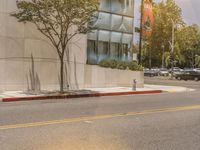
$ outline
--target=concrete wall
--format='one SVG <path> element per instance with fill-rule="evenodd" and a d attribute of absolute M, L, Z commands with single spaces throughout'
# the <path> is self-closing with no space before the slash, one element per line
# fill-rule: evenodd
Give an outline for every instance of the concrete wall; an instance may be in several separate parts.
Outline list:
<path fill-rule="evenodd" d="M 26 90 L 30 81 L 30 70 L 32 69 L 31 56 L 32 54 L 34 58 L 34 69 L 38 76 L 41 85 L 41 89 L 48 90 L 59 89 L 59 60 L 57 56 L 57 53 L 49 41 L 37 30 L 33 24 L 27 23 L 26 24 L 20 23 L 14 18 L 10 16 L 10 13 L 16 10 L 16 0 L 0 0 L 0 91 L 17 90 Z M 100 68 L 96 66 L 92 66 L 86 65 L 86 61 L 87 35 L 77 35 L 71 42 L 69 47 L 70 49 L 70 61 L 65 60 L 67 71 L 65 79 L 65 84 L 69 83 L 71 88 L 74 89 L 86 87 L 93 87 L 116 86 L 129 86 L 131 83 L 133 78 L 137 78 L 142 86 L 143 79 L 143 75 L 138 72 L 134 73 L 127 71 L 121 71 L 105 69 Z M 139 79 L 141 76 L 141 80 Z"/>
<path fill-rule="evenodd" d="M 27 86 L 27 77 L 29 77 L 29 72 L 31 69 L 31 55 L 33 55 L 35 63 L 35 71 L 38 75 L 43 89 L 58 89 L 59 81 L 59 60 L 57 56 L 57 53 L 49 41 L 38 31 L 36 29 L 34 25 L 29 23 L 24 24 L 22 23 L 18 23 L 16 19 L 10 16 L 10 13 L 16 10 L 16 0 L 0 0 L 0 69 L 0 91 L 11 90 L 26 90 Z M 87 35 L 77 35 L 71 42 L 70 47 L 70 60 L 68 66 L 71 75 L 70 82 L 72 87 L 75 88 L 78 81 L 81 87 L 84 83 L 84 79 L 83 75 L 84 69 L 84 65 L 86 62 L 86 57 Z M 74 60 L 76 60 L 76 65 L 74 65 Z M 74 66 L 76 66 L 76 71 L 74 71 Z M 76 82 L 74 76 L 76 72 Z"/>
<path fill-rule="evenodd" d="M 120 70 L 116 69 L 104 68 L 97 66 L 93 65 L 86 65 L 85 68 L 85 87 L 119 87 L 117 86 L 126 87 L 131 87 L 133 84 L 133 79 L 136 79 L 137 83 L 137 87 L 143 87 L 144 85 L 144 73 L 139 71 Z"/>

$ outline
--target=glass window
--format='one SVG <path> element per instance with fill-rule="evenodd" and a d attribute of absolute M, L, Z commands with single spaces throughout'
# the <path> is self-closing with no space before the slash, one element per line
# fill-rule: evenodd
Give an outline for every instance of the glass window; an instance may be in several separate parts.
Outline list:
<path fill-rule="evenodd" d="M 122 43 L 129 44 L 130 46 L 131 42 L 132 44 L 133 38 L 132 34 L 123 34 L 122 39 Z"/>
<path fill-rule="evenodd" d="M 122 44 L 122 49 L 121 60 L 126 61 L 128 60 L 128 54 L 129 56 L 128 50 L 129 52 L 128 44 Z"/>
<path fill-rule="evenodd" d="M 114 30 L 119 31 L 120 29 L 120 27 L 122 23 L 122 16 L 118 15 L 112 15 L 112 25 L 111 29 Z"/>
<path fill-rule="evenodd" d="M 100 12 L 98 15 L 98 19 L 95 23 L 94 21 L 94 27 L 100 28 L 103 29 L 110 29 L 110 18 L 111 14 L 107 13 Z"/>
<path fill-rule="evenodd" d="M 87 63 L 90 64 L 97 64 L 97 59 L 98 61 L 97 54 L 96 41 L 90 40 L 88 40 L 87 53 Z"/>
<path fill-rule="evenodd" d="M 120 13 L 118 14 L 122 13 L 123 9 L 125 8 L 124 4 L 124 0 L 112 0 L 111 3 L 111 11 L 115 13 Z"/>
<path fill-rule="evenodd" d="M 133 31 L 133 18 L 127 17 L 123 17 L 123 27 L 125 28 L 122 28 L 122 31 L 131 33 L 132 35 Z"/>
<path fill-rule="evenodd" d="M 134 0 L 124 0 L 126 1 L 124 13 L 125 14 L 129 16 L 134 16 Z M 137 1 L 138 0 L 136 0 L 136 1 Z"/>
<path fill-rule="evenodd" d="M 111 35 L 111 42 L 120 43 L 121 43 L 122 33 L 114 32 L 112 32 Z"/>
<path fill-rule="evenodd" d="M 91 40 L 97 40 L 97 30 L 94 30 L 89 33 L 88 34 L 88 39 Z"/>
<path fill-rule="evenodd" d="M 108 58 L 109 54 L 109 44 L 110 43 L 106 42 L 99 41 L 98 46 L 98 62 L 100 62 L 100 61 Z"/>
<path fill-rule="evenodd" d="M 96 18 L 92 20 L 92 24 L 91 25 L 98 29 L 88 34 L 88 63 L 91 64 L 98 64 L 101 60 L 105 59 L 109 59 L 124 60 L 124 61 L 131 60 L 132 56 L 132 52 L 130 51 L 132 47 L 133 39 L 133 33 L 136 31 L 133 31 L 133 13 L 134 9 L 133 8 L 133 4 L 134 0 L 100 0 L 100 9 L 101 11 L 96 14 Z M 102 11 L 106 11 L 107 12 L 102 12 Z"/>
<path fill-rule="evenodd" d="M 133 33 L 133 18 L 120 16 L 121 15 L 112 15 L 112 24 L 111 28 L 112 30 L 126 32 Z"/>
<path fill-rule="evenodd" d="M 110 11 L 110 1 L 112 0 L 101 0 L 100 3 L 100 10 L 105 11 L 111 12 Z"/>
<path fill-rule="evenodd" d="M 135 15 L 134 14 L 134 6 L 133 2 L 134 4 L 133 0 L 112 0 L 111 3 L 111 11 L 114 13 L 123 14 L 131 16 Z"/>
<path fill-rule="evenodd" d="M 110 32 L 108 31 L 104 31 L 100 30 L 99 33 L 99 39 L 97 40 L 102 41 L 107 41 L 108 42 L 110 38 Z"/>
<path fill-rule="evenodd" d="M 119 60 L 120 58 L 120 53 L 121 47 L 119 43 L 111 43 L 110 46 L 110 59 L 112 59 Z"/>

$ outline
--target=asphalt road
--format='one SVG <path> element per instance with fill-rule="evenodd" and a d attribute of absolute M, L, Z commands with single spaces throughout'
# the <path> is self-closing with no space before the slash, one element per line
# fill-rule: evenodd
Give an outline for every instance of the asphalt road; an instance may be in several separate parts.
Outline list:
<path fill-rule="evenodd" d="M 187 80 L 189 81 L 180 80 L 176 80 L 176 79 L 171 80 L 170 77 L 145 77 L 145 82 L 148 84 L 155 84 L 162 85 L 177 86 L 182 86 L 190 88 L 199 89 L 200 89 L 200 81 L 196 82 L 198 81 Z"/>
<path fill-rule="evenodd" d="M 188 81 L 187 87 L 198 89 L 194 92 L 174 93 L 165 93 L 153 95 L 141 95 L 127 96 L 109 97 L 87 98 L 79 99 L 57 100 L 25 102 L 5 103 L 0 103 L 0 150 L 200 150 L 200 92 L 198 84 Z M 169 81 L 165 79 L 150 78 L 146 78 L 146 83 L 162 84 L 161 83 L 171 84 L 176 81 Z M 178 86 L 184 83 L 178 82 L 174 85 Z"/>

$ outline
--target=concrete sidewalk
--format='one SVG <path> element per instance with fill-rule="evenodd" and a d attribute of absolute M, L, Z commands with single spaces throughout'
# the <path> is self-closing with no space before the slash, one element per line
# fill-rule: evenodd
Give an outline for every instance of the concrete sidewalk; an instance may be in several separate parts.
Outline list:
<path fill-rule="evenodd" d="M 137 88 L 137 91 L 145 91 L 160 90 L 164 92 L 185 92 L 194 91 L 194 89 L 190 89 L 185 87 L 175 86 L 171 86 L 155 85 L 150 85 L 146 84 L 145 83 L 144 88 Z M 133 91 L 132 88 L 128 87 L 114 87 L 110 88 L 87 88 L 87 90 L 89 90 L 101 93 L 112 92 L 129 92 Z"/>
<path fill-rule="evenodd" d="M 102 88 L 88 88 L 80 90 L 73 91 L 69 91 L 69 92 L 64 94 L 60 94 L 57 92 L 44 92 L 40 94 L 35 95 L 26 93 L 21 91 L 12 91 L 0 93 L 0 97 L 1 101 L 5 102 L 20 101 L 36 100 L 55 99 L 72 98 L 91 97 L 110 96 L 125 95 L 144 94 L 156 94 L 164 92 L 185 92 L 194 91 L 194 89 L 189 89 L 184 87 L 172 86 L 152 85 L 145 85 L 144 88 L 137 88 L 136 91 L 133 91 L 132 88 L 128 87 L 122 87 Z"/>

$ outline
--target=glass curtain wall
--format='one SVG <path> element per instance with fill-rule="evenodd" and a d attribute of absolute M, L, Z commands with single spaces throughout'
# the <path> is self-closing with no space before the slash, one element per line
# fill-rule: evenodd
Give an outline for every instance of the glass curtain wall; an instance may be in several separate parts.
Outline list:
<path fill-rule="evenodd" d="M 101 60 L 108 59 L 113 59 L 127 61 L 131 61 L 132 59 L 132 53 L 134 22 L 133 18 L 134 14 L 134 0 L 100 0 L 100 5 L 99 12 L 97 13 L 95 18 L 90 25 L 91 26 L 95 28 L 95 30 L 94 30 L 88 34 L 87 62 L 89 64 L 98 64 Z"/>

